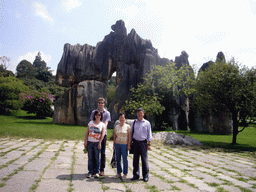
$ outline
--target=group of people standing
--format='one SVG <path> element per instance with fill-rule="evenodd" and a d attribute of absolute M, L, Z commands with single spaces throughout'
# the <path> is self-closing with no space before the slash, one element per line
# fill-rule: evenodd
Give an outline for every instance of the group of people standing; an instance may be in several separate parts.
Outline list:
<path fill-rule="evenodd" d="M 142 173 L 143 179 L 146 183 L 149 179 L 149 171 L 148 158 L 147 151 L 151 149 L 152 132 L 150 123 L 144 117 L 145 113 L 143 109 L 139 108 L 136 112 L 137 118 L 132 124 L 131 126 L 125 123 L 126 119 L 124 112 L 119 114 L 119 124 L 114 127 L 114 131 L 113 148 L 116 152 L 117 170 L 117 174 L 114 178 L 121 178 L 126 179 L 128 172 L 128 152 L 131 148 L 132 144 L 134 149 L 133 158 L 133 176 L 130 180 L 138 180 L 140 177 L 140 171 L 139 162 L 140 156 L 142 163 Z M 88 154 L 88 178 L 94 177 L 97 178 L 100 176 L 104 176 L 104 172 L 106 161 L 106 157 L 105 153 L 106 147 L 107 130 L 108 122 L 111 121 L 110 113 L 105 108 L 105 98 L 98 98 L 98 108 L 92 111 L 86 134 L 85 133 L 84 147 L 87 148 Z M 121 159 L 123 159 L 123 167 L 122 169 Z M 123 172 L 123 176 L 121 175 Z"/>

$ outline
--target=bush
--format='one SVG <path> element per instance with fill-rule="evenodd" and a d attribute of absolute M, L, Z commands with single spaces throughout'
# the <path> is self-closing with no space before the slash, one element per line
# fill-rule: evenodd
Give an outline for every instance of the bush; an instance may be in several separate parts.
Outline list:
<path fill-rule="evenodd" d="M 38 93 L 32 93 L 28 95 L 24 94 L 26 93 L 21 93 L 22 100 L 24 101 L 24 105 L 22 109 L 28 112 L 29 113 L 35 113 L 38 118 L 41 118 L 50 117 L 53 115 L 53 111 L 51 107 L 55 98 L 51 97 L 53 96 L 47 93 L 40 93 L 36 92 Z"/>
<path fill-rule="evenodd" d="M 25 92 L 27 92 L 29 89 L 30 88 L 23 84 L 23 81 L 20 80 L 14 77 L 0 77 L 0 109 L 1 113 L 2 113 L 9 110 L 16 110 L 21 108 L 22 106 L 22 101 L 20 98 L 20 93 Z"/>

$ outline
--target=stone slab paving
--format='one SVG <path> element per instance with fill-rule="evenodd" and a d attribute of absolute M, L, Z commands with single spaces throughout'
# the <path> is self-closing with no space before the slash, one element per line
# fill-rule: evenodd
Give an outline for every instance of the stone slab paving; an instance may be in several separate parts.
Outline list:
<path fill-rule="evenodd" d="M 111 141 L 107 143 L 106 156 L 107 160 L 104 177 L 87 179 L 88 155 L 83 153 L 83 141 L 47 141 L 40 139 L 16 139 L 0 138 L 0 192 L 19 191 L 23 192 L 30 191 L 42 192 L 61 191 L 74 191 L 81 192 L 86 191 L 91 192 L 106 191 L 110 192 L 125 191 L 141 192 L 160 191 L 165 192 L 169 191 L 210 192 L 227 191 L 234 192 L 249 191 L 256 192 L 256 159 L 249 155 L 249 152 L 243 153 L 229 153 L 206 150 L 194 150 L 182 147 L 176 148 L 152 148 L 149 153 L 150 180 L 146 183 L 141 179 L 137 181 L 131 181 L 132 175 L 132 155 L 128 156 L 129 167 L 128 179 L 115 179 L 116 169 L 112 168 L 110 164 L 113 152 L 113 144 Z"/>

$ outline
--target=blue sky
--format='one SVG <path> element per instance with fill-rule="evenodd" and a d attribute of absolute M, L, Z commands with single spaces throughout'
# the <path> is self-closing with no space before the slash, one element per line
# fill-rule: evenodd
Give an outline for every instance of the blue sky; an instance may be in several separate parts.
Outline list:
<path fill-rule="evenodd" d="M 150 0 L 36 0 L 0 0 L 0 56 L 8 56 L 11 60 L 8 69 L 15 72 L 17 64 L 23 59 L 33 62 L 39 50 L 42 54 L 42 58 L 46 61 L 48 67 L 55 71 L 63 53 L 63 48 L 65 43 L 76 44 L 89 44 L 95 46 L 98 42 L 103 40 L 104 36 L 111 32 L 111 27 L 116 21 L 120 19 L 124 20 L 128 34 L 133 27 L 139 35 L 144 39 L 150 39 L 153 45 L 158 51 L 159 55 L 174 60 L 184 49 L 189 55 L 189 60 L 190 64 L 195 64 L 198 68 L 204 63 L 210 60 L 215 60 L 216 56 L 219 51 L 223 51 L 227 59 L 233 57 L 239 62 L 246 66 L 251 67 L 256 65 L 256 0 L 160 0 L 156 1 Z"/>

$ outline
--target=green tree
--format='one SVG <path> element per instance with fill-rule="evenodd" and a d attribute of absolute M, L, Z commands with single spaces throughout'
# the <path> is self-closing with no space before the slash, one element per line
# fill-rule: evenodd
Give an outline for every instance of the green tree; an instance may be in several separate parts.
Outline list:
<path fill-rule="evenodd" d="M 7 77 L 13 77 L 15 76 L 13 72 L 9 70 L 7 70 L 10 64 L 9 65 L 10 59 L 10 58 L 6 56 L 2 56 L 1 58 L 0 56 L 0 76 Z"/>
<path fill-rule="evenodd" d="M 126 112 L 127 110 L 128 114 L 133 114 L 136 109 L 142 107 L 149 116 L 153 116 L 161 114 L 164 109 L 165 109 L 164 106 L 162 106 L 160 102 L 162 98 L 149 87 L 144 86 L 143 84 L 139 84 L 137 88 L 138 89 L 132 88 L 131 89 L 131 95 L 130 99 L 126 101 L 125 110 Z"/>
<path fill-rule="evenodd" d="M 238 130 L 239 124 L 239 116 L 241 120 L 241 118 L 245 117 L 255 110 L 255 100 L 256 96 L 255 87 L 256 74 L 254 69 L 249 70 L 245 67 L 241 67 L 233 58 L 229 62 L 222 61 L 218 61 L 215 63 L 213 63 L 207 68 L 203 71 L 199 72 L 197 80 L 195 86 L 196 94 L 196 105 L 200 111 L 207 111 L 211 110 L 215 112 L 219 110 L 227 110 L 231 113 L 233 122 L 233 137 L 232 144 L 236 144 L 236 140 L 237 134 L 243 130 Z"/>
<path fill-rule="evenodd" d="M 116 76 L 113 76 L 108 80 L 107 85 L 107 106 L 108 108 L 110 104 L 114 98 L 116 90 Z"/>
<path fill-rule="evenodd" d="M 17 65 L 16 69 L 17 73 L 16 77 L 21 78 L 31 78 L 35 77 L 35 69 L 33 65 L 28 61 L 27 60 L 23 60 Z"/>
<path fill-rule="evenodd" d="M 35 59 L 33 63 L 34 68 L 35 66 L 36 71 L 44 71 L 42 70 L 46 69 L 46 62 L 42 60 L 41 55 L 41 54 L 39 51 L 38 54 Z"/>
<path fill-rule="evenodd" d="M 47 66 L 46 62 L 42 60 L 41 55 L 41 54 L 39 51 L 38 54 L 35 59 L 33 63 L 33 65 L 36 71 L 35 77 L 40 80 L 44 81 L 45 82 L 49 82 L 52 78 L 53 77 L 51 71 L 49 69 L 51 68 L 47 67 Z"/>
<path fill-rule="evenodd" d="M 194 77 L 193 71 L 191 67 L 186 65 L 182 66 L 178 68 L 175 63 L 169 63 L 165 65 L 159 65 L 155 66 L 149 73 L 147 73 L 143 79 L 143 83 L 138 85 L 137 89 L 133 88 L 131 90 L 131 95 L 130 99 L 126 103 L 125 110 L 132 111 L 137 108 L 142 107 L 146 109 L 147 114 L 156 117 L 164 112 L 167 105 L 170 105 L 171 101 L 180 96 L 181 95 L 189 95 L 191 91 L 191 84 L 193 83 Z"/>
<path fill-rule="evenodd" d="M 20 96 L 20 93 L 29 91 L 29 87 L 28 87 L 22 83 L 24 82 L 14 77 L 0 77 L 0 111 L 3 112 L 7 111 L 8 109 L 12 110 L 16 110 L 21 108 L 23 104 Z"/>

